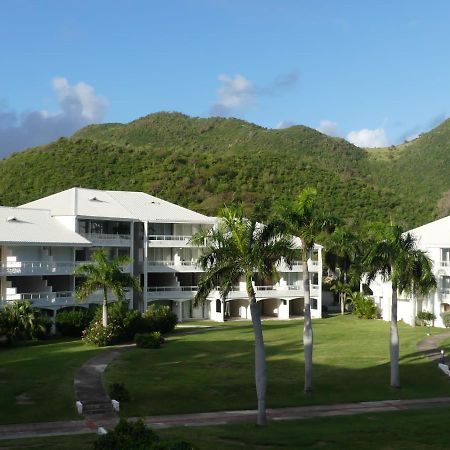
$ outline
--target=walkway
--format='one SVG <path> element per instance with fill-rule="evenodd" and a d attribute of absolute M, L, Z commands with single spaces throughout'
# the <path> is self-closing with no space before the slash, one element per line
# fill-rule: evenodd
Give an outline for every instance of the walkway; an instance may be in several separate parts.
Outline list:
<path fill-rule="evenodd" d="M 446 332 L 435 335 L 428 336 L 417 344 L 418 350 L 425 354 L 429 358 L 434 361 L 440 361 L 441 357 L 440 349 L 438 344 L 443 340 L 450 337 L 450 332 Z M 448 356 L 446 360 L 449 360 Z"/>
<path fill-rule="evenodd" d="M 447 407 L 450 402 L 450 397 L 441 398 L 402 400 L 391 400 L 343 404 L 267 409 L 268 419 L 275 421 L 308 419 L 318 417 L 344 416 L 358 414 L 408 410 L 439 407 Z M 0 440 L 21 438 L 79 434 L 95 433 L 100 425 L 110 430 L 117 422 L 117 418 L 103 418 L 98 420 L 94 419 L 14 425 L 0 425 Z M 144 422 L 153 429 L 186 426 L 199 426 L 222 425 L 234 423 L 256 422 L 256 410 L 246 410 L 242 411 L 229 411 L 163 416 L 156 416 L 144 417 Z"/>

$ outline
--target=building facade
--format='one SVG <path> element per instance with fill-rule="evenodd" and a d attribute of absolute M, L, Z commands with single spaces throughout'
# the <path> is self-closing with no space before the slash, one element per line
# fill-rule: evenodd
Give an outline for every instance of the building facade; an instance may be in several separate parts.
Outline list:
<path fill-rule="evenodd" d="M 424 311 L 433 313 L 436 317 L 434 325 L 438 327 L 444 327 L 441 314 L 450 311 L 450 216 L 449 216 L 408 231 L 416 240 L 418 248 L 425 252 L 433 262 L 433 272 L 437 281 L 437 289 L 424 297 L 399 293 L 398 298 L 398 319 L 413 326 L 418 312 Z M 370 285 L 374 300 L 381 312 L 382 318 L 389 321 L 391 317 L 392 286 L 391 282 L 384 282 L 379 277 Z"/>
<path fill-rule="evenodd" d="M 0 290 L 2 304 L 14 301 L 29 300 L 35 307 L 55 311 L 64 307 L 80 306 L 102 302 L 101 292 L 94 294 L 81 305 L 73 295 L 79 280 L 71 274 L 78 264 L 90 261 L 91 253 L 98 248 L 103 249 L 111 258 L 124 255 L 129 256 L 133 262 L 124 269 L 140 280 L 142 291 L 127 292 L 130 307 L 145 310 L 151 304 L 168 304 L 181 321 L 191 319 L 208 319 L 221 321 L 227 318 L 251 318 L 244 282 L 234 287 L 223 303 L 217 292 L 213 292 L 205 305 L 194 307 L 193 301 L 202 271 L 197 262 L 202 248 L 191 244 L 191 237 L 199 231 L 214 227 L 217 220 L 141 192 L 107 191 L 73 188 L 37 200 L 16 208 L 0 207 Z M 279 265 L 279 278 L 270 283 L 255 280 L 255 289 L 264 316 L 286 319 L 303 315 L 302 265 L 298 260 L 291 268 L 284 264 Z M 322 266 L 321 247 L 316 246 L 308 263 L 311 279 L 312 317 L 321 317 L 322 304 L 321 281 Z"/>

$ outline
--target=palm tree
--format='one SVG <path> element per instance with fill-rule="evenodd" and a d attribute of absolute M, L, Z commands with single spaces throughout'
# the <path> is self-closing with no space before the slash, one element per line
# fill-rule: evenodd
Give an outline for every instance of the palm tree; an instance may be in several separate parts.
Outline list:
<path fill-rule="evenodd" d="M 325 260 L 328 266 L 331 270 L 339 275 L 337 280 L 333 285 L 331 290 L 339 293 L 341 309 L 341 314 L 344 314 L 346 294 L 352 293 L 351 287 L 355 288 L 356 282 L 359 287 L 359 282 L 358 263 L 361 257 L 361 242 L 357 235 L 345 227 L 338 227 L 329 235 L 325 238 Z M 355 278 L 350 275 L 357 275 Z"/>
<path fill-rule="evenodd" d="M 282 230 L 291 235 L 299 238 L 301 242 L 301 248 L 303 272 L 304 306 L 304 321 L 303 340 L 305 364 L 305 380 L 304 389 L 305 393 L 311 393 L 313 389 L 313 332 L 311 318 L 310 289 L 310 280 L 308 266 L 308 260 L 313 249 L 316 240 L 321 233 L 332 231 L 337 223 L 337 219 L 324 215 L 318 210 L 316 201 L 317 193 L 316 189 L 310 187 L 303 190 L 294 202 L 284 207 L 282 214 L 281 223 L 278 224 Z"/>
<path fill-rule="evenodd" d="M 107 306 L 108 302 L 108 289 L 114 293 L 118 300 L 123 300 L 126 286 L 137 290 L 141 289 L 137 280 L 129 274 L 122 271 L 123 266 L 130 263 L 131 259 L 125 256 L 116 258 L 111 261 L 109 261 L 104 251 L 99 249 L 94 251 L 92 255 L 92 261 L 88 263 L 80 265 L 73 271 L 74 275 L 84 277 L 83 282 L 76 290 L 76 297 L 84 301 L 89 295 L 98 290 L 102 290 L 103 296 L 102 324 L 105 328 L 108 324 Z"/>
<path fill-rule="evenodd" d="M 415 238 L 409 233 L 404 232 L 399 226 L 393 225 L 386 226 L 381 224 L 373 224 L 370 230 L 369 247 L 365 260 L 368 270 L 367 280 L 369 284 L 379 274 L 384 281 L 391 281 L 392 285 L 391 317 L 390 330 L 390 385 L 394 388 L 400 388 L 399 367 L 399 339 L 397 321 L 397 303 L 398 293 L 405 292 L 409 294 L 426 295 L 436 287 L 436 280 L 432 271 L 432 263 L 429 257 L 422 251 L 417 248 Z"/>
<path fill-rule="evenodd" d="M 258 413 L 257 420 L 258 426 L 267 424 L 266 413 L 266 392 L 267 382 L 265 353 L 260 306 L 257 302 L 253 279 L 256 274 L 261 277 L 273 278 L 276 274 L 276 265 L 283 258 L 290 265 L 293 251 L 292 239 L 286 237 L 270 224 L 262 225 L 254 218 L 246 219 L 240 209 L 225 208 L 219 213 L 220 221 L 217 227 L 209 232 L 205 232 L 194 236 L 193 243 L 207 243 L 198 262 L 205 271 L 200 279 L 196 296 L 194 302 L 197 305 L 205 302 L 210 292 L 218 288 L 223 300 L 234 285 L 244 278 L 246 285 L 246 289 L 249 302 L 255 341 L 255 377 L 258 402 Z"/>
<path fill-rule="evenodd" d="M 345 305 L 347 301 L 348 296 L 352 294 L 352 290 L 349 284 L 339 279 L 338 279 L 333 282 L 333 283 L 330 288 L 331 291 L 338 294 L 341 308 L 341 314 L 343 315 L 345 311 Z"/>

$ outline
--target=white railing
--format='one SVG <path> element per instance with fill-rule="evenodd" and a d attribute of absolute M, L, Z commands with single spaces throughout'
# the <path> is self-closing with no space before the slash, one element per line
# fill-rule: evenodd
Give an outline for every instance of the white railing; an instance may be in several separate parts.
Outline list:
<path fill-rule="evenodd" d="M 158 286 L 154 287 L 148 287 L 147 291 L 150 293 L 151 292 L 194 292 L 198 291 L 198 286 Z"/>
<path fill-rule="evenodd" d="M 450 267 L 450 261 L 448 260 L 441 260 L 440 262 L 440 266 L 443 267 Z"/>
<path fill-rule="evenodd" d="M 110 240 L 115 241 L 130 240 L 132 235 L 128 234 L 119 234 L 97 233 L 88 233 L 80 232 L 80 234 L 89 240 Z"/>
<path fill-rule="evenodd" d="M 18 275 L 16 274 L 25 275 L 59 273 L 69 274 L 72 273 L 76 266 L 82 263 L 73 261 L 57 262 L 53 261 L 49 262 L 41 261 L 10 261 L 5 263 L 0 264 L 0 273 L 7 275 Z"/>
<path fill-rule="evenodd" d="M 46 292 L 24 293 L 13 294 L 10 296 L 14 297 L 18 296 L 20 300 L 27 300 L 33 302 L 42 300 L 46 301 L 50 303 L 55 303 L 59 299 L 67 299 L 75 297 L 73 291 L 62 291 L 60 292 Z"/>
<path fill-rule="evenodd" d="M 151 241 L 189 241 L 192 237 L 192 235 L 148 235 L 148 240 Z"/>
<path fill-rule="evenodd" d="M 156 260 L 152 261 L 148 261 L 147 264 L 149 266 L 156 266 L 175 267 L 179 266 L 186 267 L 194 267 L 200 269 L 200 268 L 199 264 L 195 261 L 163 261 Z"/>

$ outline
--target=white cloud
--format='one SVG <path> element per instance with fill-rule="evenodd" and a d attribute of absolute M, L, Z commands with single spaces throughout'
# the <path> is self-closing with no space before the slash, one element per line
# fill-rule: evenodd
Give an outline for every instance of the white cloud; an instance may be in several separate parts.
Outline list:
<path fill-rule="evenodd" d="M 284 91 L 292 89 L 297 83 L 299 77 L 297 71 L 292 71 L 287 73 L 278 75 L 270 83 L 263 85 L 256 85 L 244 76 L 239 73 L 233 77 L 226 74 L 219 75 L 218 78 L 221 84 L 217 91 L 217 99 L 211 107 L 211 115 L 222 115 L 226 116 L 240 110 L 244 110 L 255 105 L 257 102 L 258 97 L 276 95 Z"/>
<path fill-rule="evenodd" d="M 384 128 L 379 128 L 371 130 L 365 128 L 360 130 L 352 131 L 347 135 L 347 140 L 357 146 L 362 147 L 385 147 L 389 145 L 387 137 Z"/>
<path fill-rule="evenodd" d="M 330 120 L 321 120 L 320 123 L 319 127 L 316 129 L 320 132 L 330 136 L 338 136 L 338 123 Z"/>
<path fill-rule="evenodd" d="M 62 77 L 57 77 L 52 80 L 53 87 L 57 95 L 60 102 L 61 108 L 63 111 L 72 112 L 89 121 L 95 121 L 100 119 L 103 117 L 106 105 L 105 99 L 96 95 L 94 91 L 93 87 L 83 82 L 80 82 L 72 86 L 68 83 L 67 79 Z"/>
<path fill-rule="evenodd" d="M 218 78 L 222 85 L 217 89 L 218 99 L 212 107 L 212 113 L 219 115 L 227 115 L 233 111 L 233 110 L 245 108 L 252 105 L 255 101 L 255 92 L 253 83 L 243 76 L 238 74 L 233 78 L 225 74 L 221 74 Z"/>
<path fill-rule="evenodd" d="M 54 113 L 44 110 L 38 110 L 22 113 L 0 107 L 0 156 L 4 156 L 12 151 L 19 150 L 29 147 L 47 143 L 62 136 L 67 136 L 89 123 L 98 122 L 103 119 L 108 102 L 102 97 L 96 94 L 93 87 L 83 82 L 71 86 L 65 77 L 57 77 L 52 80 L 52 84 L 59 103 L 59 111 Z"/>
<path fill-rule="evenodd" d="M 282 120 L 283 121 L 278 122 L 275 128 L 278 129 L 285 129 L 295 125 L 297 124 L 295 122 Z"/>

